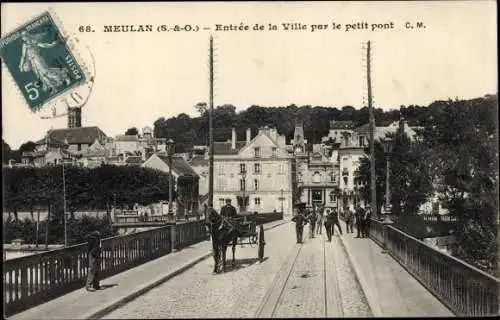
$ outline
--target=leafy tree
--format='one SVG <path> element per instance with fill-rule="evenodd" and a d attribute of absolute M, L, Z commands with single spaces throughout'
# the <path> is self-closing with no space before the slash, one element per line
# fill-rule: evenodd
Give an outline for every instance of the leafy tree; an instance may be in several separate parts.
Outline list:
<path fill-rule="evenodd" d="M 24 143 L 19 147 L 19 151 L 24 152 L 33 152 L 35 149 L 36 148 L 36 144 L 34 142 L 30 141 L 27 141 L 29 142 Z"/>
<path fill-rule="evenodd" d="M 498 246 L 497 242 L 498 222 L 498 133 L 497 125 L 498 113 L 498 97 L 495 95 L 471 100 L 441 101 L 433 103 L 431 113 L 432 119 L 425 127 L 422 133 L 423 140 L 427 149 L 425 155 L 425 162 L 441 199 L 450 212 L 458 217 L 459 221 L 457 227 L 456 237 L 458 244 L 453 251 L 453 255 L 493 274 L 498 274 L 497 263 Z"/>
<path fill-rule="evenodd" d="M 128 129 L 127 129 L 125 133 L 125 135 L 138 135 L 139 133 L 138 129 L 136 127 L 132 127 Z"/>
<path fill-rule="evenodd" d="M 12 151 L 10 146 L 2 139 L 2 163 L 7 163 L 11 156 L 11 151 Z"/>

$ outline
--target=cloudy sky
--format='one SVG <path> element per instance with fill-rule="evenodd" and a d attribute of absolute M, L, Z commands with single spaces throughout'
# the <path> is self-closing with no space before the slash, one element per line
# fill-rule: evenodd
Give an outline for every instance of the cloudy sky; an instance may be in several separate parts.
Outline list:
<path fill-rule="evenodd" d="M 65 30 L 80 41 L 79 56 L 93 69 L 90 51 L 95 61 L 95 85 L 83 112 L 83 126 L 100 126 L 109 137 L 124 133 L 128 127 L 151 126 L 157 118 L 174 116 L 183 112 L 196 117 L 195 103 L 208 101 L 208 37 L 213 33 L 216 51 L 215 105 L 234 104 L 240 111 L 254 104 L 265 106 L 305 105 L 336 106 L 352 105 L 358 108 L 363 105 L 366 95 L 366 75 L 362 44 L 370 39 L 373 45 L 373 89 L 375 106 L 386 109 L 412 104 L 426 105 L 437 99 L 477 97 L 497 92 L 497 58 L 496 5 L 495 1 L 444 1 L 440 2 L 397 2 L 375 3 L 370 2 L 246 3 L 135 3 L 2 4 L 2 36 L 49 8 L 57 14 Z M 40 139 L 48 129 L 66 127 L 66 118 L 42 120 L 39 114 L 32 113 L 11 78 L 6 67 L 2 64 L 2 114 L 3 138 L 14 148 L 27 141 Z M 104 33 L 104 25 L 160 25 L 189 24 L 212 29 L 195 32 Z M 252 27 L 256 24 L 265 25 L 264 31 L 215 31 L 215 24 L 242 24 Z M 307 30 L 284 32 L 282 22 L 307 24 Z M 357 24 L 368 23 L 368 30 L 345 30 L 347 24 Z M 392 22 L 395 28 L 371 31 L 372 24 L 388 24 Z M 328 30 L 310 32 L 310 24 L 327 24 Z M 78 26 L 92 26 L 95 32 L 79 33 Z M 270 23 L 279 26 L 277 31 L 267 30 Z M 332 23 L 341 24 L 341 30 L 332 30 Z M 416 22 L 424 22 L 425 28 L 416 28 Z M 413 24 L 415 29 L 405 29 L 406 22 Z"/>

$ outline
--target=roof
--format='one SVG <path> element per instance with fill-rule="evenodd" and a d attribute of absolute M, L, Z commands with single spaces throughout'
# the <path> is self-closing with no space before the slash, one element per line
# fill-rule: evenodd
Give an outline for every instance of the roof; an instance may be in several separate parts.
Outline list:
<path fill-rule="evenodd" d="M 139 139 L 137 135 L 117 135 L 115 139 L 115 141 L 139 141 Z"/>
<path fill-rule="evenodd" d="M 129 156 L 125 161 L 126 164 L 142 164 L 142 157 L 140 156 Z"/>
<path fill-rule="evenodd" d="M 204 166 L 209 164 L 209 160 L 204 158 L 204 156 L 194 156 L 189 163 L 192 166 Z"/>
<path fill-rule="evenodd" d="M 330 123 L 330 129 L 334 129 L 332 130 L 339 129 L 353 129 L 356 127 L 356 123 L 353 121 L 338 121 L 332 120 Z"/>
<path fill-rule="evenodd" d="M 198 175 L 184 158 L 180 157 L 173 156 L 172 159 L 172 169 L 176 171 L 182 176 L 187 176 L 198 177 Z M 164 155 L 157 155 L 158 157 L 168 164 L 169 163 L 168 156 Z"/>
<path fill-rule="evenodd" d="M 214 155 L 219 154 L 219 155 L 223 155 L 238 154 L 239 150 L 245 146 L 246 145 L 246 141 L 237 141 L 236 143 L 236 147 L 233 151 L 232 147 L 232 143 L 230 142 L 214 142 Z"/>
<path fill-rule="evenodd" d="M 54 139 L 61 142 L 67 141 L 68 144 L 92 144 L 96 139 L 100 140 L 108 137 L 106 135 L 97 125 L 92 127 L 81 127 L 60 129 L 56 129 L 50 130 L 47 134 L 50 139 Z M 37 144 L 46 144 L 46 137 L 37 141 Z"/>

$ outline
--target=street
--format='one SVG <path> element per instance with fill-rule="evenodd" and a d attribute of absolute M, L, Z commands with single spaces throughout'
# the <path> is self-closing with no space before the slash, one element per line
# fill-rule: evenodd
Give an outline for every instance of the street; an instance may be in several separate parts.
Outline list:
<path fill-rule="evenodd" d="M 247 317 L 364 317 L 371 316 L 366 300 L 349 264 L 347 256 L 336 234 L 331 243 L 326 241 L 326 234 L 318 235 L 313 239 L 308 239 L 308 232 L 304 232 L 304 244 L 295 244 L 295 226 L 290 222 L 266 232 L 265 260 L 259 264 L 257 257 L 257 246 L 246 244 L 242 247 L 238 245 L 236 252 L 236 267 L 222 274 L 212 275 L 213 261 L 211 257 L 199 263 L 184 273 L 155 288 L 107 315 L 105 319 L 120 318 L 207 318 L 222 317 L 226 318 Z M 227 252 L 229 266 L 232 256 L 231 247 Z"/>

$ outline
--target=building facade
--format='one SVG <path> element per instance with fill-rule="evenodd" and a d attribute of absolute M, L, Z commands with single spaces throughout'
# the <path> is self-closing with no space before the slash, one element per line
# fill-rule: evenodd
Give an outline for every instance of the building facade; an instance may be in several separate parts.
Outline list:
<path fill-rule="evenodd" d="M 225 203 L 225 199 L 230 199 L 239 212 L 252 212 L 263 213 L 277 211 L 282 211 L 286 215 L 291 215 L 292 211 L 291 157 L 285 148 L 285 137 L 278 134 L 276 129 L 265 127 L 260 129 L 256 136 L 252 140 L 249 128 L 246 133 L 246 141 L 236 141 L 236 134 L 233 127 L 231 140 L 224 142 L 214 142 L 214 208 L 219 211 Z M 208 152 L 204 158 L 208 159 Z"/>

